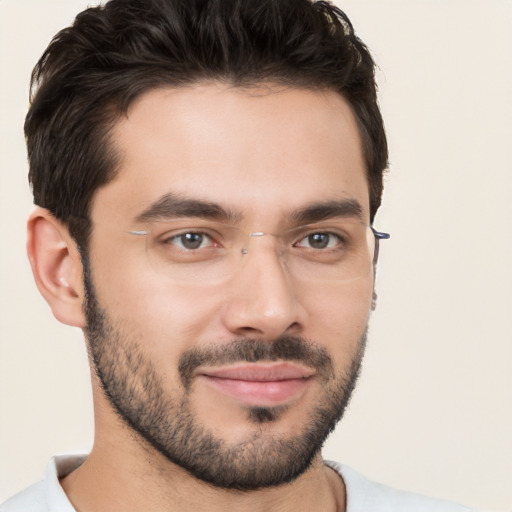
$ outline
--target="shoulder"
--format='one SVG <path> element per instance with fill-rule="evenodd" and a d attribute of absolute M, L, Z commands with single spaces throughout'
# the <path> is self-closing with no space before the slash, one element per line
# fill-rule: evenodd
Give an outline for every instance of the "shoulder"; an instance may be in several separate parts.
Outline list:
<path fill-rule="evenodd" d="M 338 472 L 345 482 L 347 497 L 347 512 L 476 512 L 475 510 L 449 501 L 431 498 L 410 492 L 398 490 L 370 480 L 348 467 L 335 462 L 326 461 L 327 465 Z"/>
<path fill-rule="evenodd" d="M 51 459 L 47 467 L 44 479 L 13 496 L 0 506 L 0 512 L 75 512 L 75 511 L 59 483 L 59 479 L 67 475 L 83 463 L 85 456 L 81 455 L 68 455 L 55 457 Z"/>
<path fill-rule="evenodd" d="M 43 480 L 29 487 L 13 496 L 1 505 L 0 506 L 0 512 L 45 512 L 48 510 L 46 500 L 45 486 Z"/>

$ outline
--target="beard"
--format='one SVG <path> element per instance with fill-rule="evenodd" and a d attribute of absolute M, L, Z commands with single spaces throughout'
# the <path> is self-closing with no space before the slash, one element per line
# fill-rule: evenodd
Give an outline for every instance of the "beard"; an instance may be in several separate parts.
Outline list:
<path fill-rule="evenodd" d="M 203 348 L 184 351 L 179 358 L 178 370 L 182 386 L 173 393 L 166 392 L 163 380 L 154 363 L 144 351 L 144 344 L 139 342 L 132 333 L 124 332 L 110 320 L 106 311 L 100 307 L 96 298 L 88 265 L 84 264 L 86 335 L 91 362 L 107 399 L 120 418 L 149 445 L 169 461 L 181 467 L 194 477 L 219 488 L 247 491 L 281 485 L 294 480 L 308 469 L 328 436 L 343 415 L 359 375 L 366 342 L 366 331 L 362 334 L 356 351 L 346 371 L 336 375 L 331 356 L 324 348 L 300 337 L 284 336 L 271 341 L 256 339 L 239 339 L 227 344 L 209 345 Z M 216 435 L 199 420 L 190 403 L 195 369 L 204 364 L 210 365 L 243 362 L 278 361 L 298 362 L 315 369 L 321 391 L 317 398 L 317 402 L 298 434 L 291 437 L 278 437 L 271 429 L 287 411 L 287 405 L 263 407 L 246 406 L 247 421 L 258 427 L 242 441 L 235 443 Z"/>

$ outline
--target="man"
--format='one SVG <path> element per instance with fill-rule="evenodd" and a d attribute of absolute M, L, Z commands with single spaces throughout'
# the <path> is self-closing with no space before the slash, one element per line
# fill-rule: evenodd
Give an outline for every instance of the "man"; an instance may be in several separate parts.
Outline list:
<path fill-rule="evenodd" d="M 112 0 L 102 7 L 88 9 L 54 39 L 34 71 L 34 97 L 25 125 L 36 209 L 29 219 L 28 253 L 38 287 L 58 321 L 84 329 L 92 372 L 96 430 L 94 447 L 88 457 L 69 457 L 52 460 L 45 480 L 3 504 L 2 511 L 185 510 L 408 510 L 468 510 L 461 506 L 397 491 L 370 482 L 348 468 L 321 460 L 321 444 L 341 417 L 355 385 L 363 355 L 370 312 L 374 304 L 374 278 L 379 241 L 388 236 L 371 228 L 381 198 L 383 173 L 387 164 L 386 140 L 376 97 L 373 60 L 342 12 L 323 2 L 269 1 Z"/>

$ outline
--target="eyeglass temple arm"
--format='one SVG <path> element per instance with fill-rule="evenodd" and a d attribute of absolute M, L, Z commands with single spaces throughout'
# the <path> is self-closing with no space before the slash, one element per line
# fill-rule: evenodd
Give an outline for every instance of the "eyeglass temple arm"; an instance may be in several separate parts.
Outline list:
<path fill-rule="evenodd" d="M 371 229 L 374 235 L 377 240 L 388 239 L 390 238 L 390 234 L 382 232 L 380 232 L 376 230 L 372 227 L 370 226 Z"/>
<path fill-rule="evenodd" d="M 376 230 L 371 226 L 370 227 L 371 229 L 375 238 L 375 249 L 373 262 L 374 266 L 377 263 L 379 251 L 379 241 L 381 240 L 388 239 L 390 238 L 390 234 L 382 232 L 380 232 Z"/>

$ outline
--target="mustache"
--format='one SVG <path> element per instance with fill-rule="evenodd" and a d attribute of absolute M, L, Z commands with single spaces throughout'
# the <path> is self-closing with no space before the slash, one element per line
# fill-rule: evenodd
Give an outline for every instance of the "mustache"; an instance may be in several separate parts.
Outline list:
<path fill-rule="evenodd" d="M 255 363 L 265 361 L 289 361 L 301 363 L 316 370 L 317 375 L 327 381 L 334 377 L 334 368 L 332 359 L 326 349 L 317 345 L 310 341 L 300 337 L 292 336 L 283 336 L 267 342 L 260 339 L 245 338 L 233 341 L 227 344 L 211 345 L 198 349 L 189 349 L 182 354 L 179 361 L 178 368 L 181 381 L 185 389 L 189 389 L 196 370 L 203 365 L 214 366 L 243 362 Z"/>

